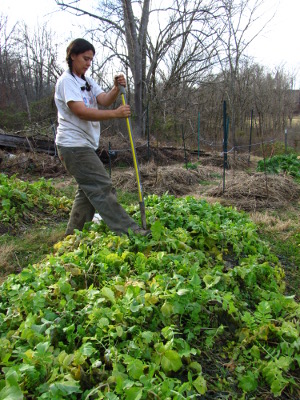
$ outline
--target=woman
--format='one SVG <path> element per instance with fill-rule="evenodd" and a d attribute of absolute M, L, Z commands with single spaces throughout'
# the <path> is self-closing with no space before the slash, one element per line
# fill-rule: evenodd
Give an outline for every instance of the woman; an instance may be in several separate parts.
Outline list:
<path fill-rule="evenodd" d="M 125 118 L 130 116 L 130 106 L 122 105 L 116 109 L 98 110 L 98 105 L 108 107 L 115 101 L 119 93 L 118 85 L 127 86 L 123 75 L 115 76 L 114 81 L 114 87 L 108 92 L 104 92 L 100 86 L 91 78 L 87 78 L 85 74 L 89 68 L 95 54 L 95 49 L 93 45 L 84 39 L 79 38 L 71 42 L 67 48 L 67 54 L 66 59 L 69 69 L 64 72 L 57 82 L 55 90 L 55 101 L 58 111 L 58 126 L 56 140 L 58 154 L 65 168 L 75 179 L 78 185 L 67 228 L 66 235 L 72 234 L 75 229 L 81 230 L 86 222 L 92 221 L 96 209 L 108 227 L 117 234 L 128 234 L 128 229 L 144 236 L 148 235 L 149 231 L 141 229 L 137 224 L 125 211 L 117 201 L 111 180 L 98 156 L 95 151 L 98 147 L 100 136 L 100 121 L 115 118 Z"/>

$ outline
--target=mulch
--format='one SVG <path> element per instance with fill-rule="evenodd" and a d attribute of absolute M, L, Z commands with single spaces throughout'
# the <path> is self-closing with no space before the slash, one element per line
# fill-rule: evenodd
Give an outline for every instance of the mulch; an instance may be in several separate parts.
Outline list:
<path fill-rule="evenodd" d="M 219 184 L 219 186 L 206 191 L 208 196 L 221 198 L 228 203 L 246 211 L 252 211 L 266 209 L 272 209 L 281 208 L 288 204 L 299 201 L 300 197 L 300 185 L 295 182 L 292 177 L 285 175 L 274 175 L 259 173 L 248 174 L 242 171 L 239 171 L 227 176 L 225 180 L 225 186 L 223 189 L 223 184 Z"/>
<path fill-rule="evenodd" d="M 271 175 L 255 172 L 255 162 L 249 163 L 248 155 L 229 155 L 225 183 L 225 190 L 223 190 L 223 158 L 221 154 L 201 154 L 199 159 L 190 152 L 189 159 L 192 168 L 187 168 L 184 149 L 167 146 L 151 146 L 150 161 L 148 161 L 149 152 L 143 141 L 137 141 L 136 146 L 140 169 L 141 181 L 144 194 L 155 194 L 160 195 L 167 193 L 177 196 L 191 195 L 206 196 L 247 211 L 281 208 L 292 202 L 298 202 L 300 195 L 300 186 L 291 177 L 284 175 Z M 40 177 L 53 178 L 66 175 L 66 171 L 58 158 L 44 153 L 30 152 L 16 152 L 12 154 L 0 150 L 0 171 L 10 175 L 16 174 L 20 178 L 25 180 L 36 179 Z M 111 177 L 115 187 L 124 191 L 133 192 L 137 191 L 136 175 L 132 163 L 132 154 L 127 140 L 121 137 L 115 137 L 110 147 L 120 151 L 111 160 Z M 103 161 L 108 166 L 108 161 L 102 153 Z M 104 146 L 100 152 L 106 151 L 106 156 L 109 156 Z M 120 165 L 124 166 L 121 170 Z"/>
<path fill-rule="evenodd" d="M 216 173 L 215 168 L 207 167 L 203 168 L 199 167 L 195 169 L 188 169 L 183 165 L 174 165 L 158 166 L 153 162 L 140 166 L 140 174 L 143 190 L 145 194 L 154 194 L 161 195 L 165 193 L 180 196 L 195 192 L 201 181 L 207 181 L 212 180 Z M 113 171 L 111 176 L 114 186 L 119 189 L 130 192 L 137 190 L 136 175 L 134 169 L 131 168 L 123 171 Z"/>

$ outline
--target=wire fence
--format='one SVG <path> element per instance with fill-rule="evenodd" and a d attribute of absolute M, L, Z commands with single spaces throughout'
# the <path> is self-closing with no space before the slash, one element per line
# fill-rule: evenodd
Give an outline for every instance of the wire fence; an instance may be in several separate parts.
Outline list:
<path fill-rule="evenodd" d="M 252 127 L 253 109 L 251 112 L 251 122 L 249 136 L 249 142 L 232 145 L 231 143 L 229 146 L 229 118 L 226 109 L 226 103 L 224 100 L 223 115 L 223 141 L 218 142 L 201 137 L 200 126 L 200 115 L 198 115 L 197 150 L 198 158 L 200 158 L 201 153 L 200 149 L 203 148 L 208 149 L 213 152 L 219 150 L 220 154 L 223 158 L 223 191 L 225 191 L 226 181 L 226 171 L 228 168 L 228 163 L 227 156 L 231 154 L 240 153 L 248 153 L 248 162 L 250 163 L 251 155 L 260 154 L 265 158 L 266 148 L 271 147 L 270 155 L 272 155 L 276 143 L 280 145 L 284 144 L 284 150 L 286 154 L 288 151 L 288 130 L 285 128 L 284 136 L 284 140 L 282 141 L 275 137 L 261 138 L 260 141 L 252 143 Z M 190 135 L 185 135 L 184 128 L 182 125 L 182 149 L 187 169 L 188 167 L 188 157 L 187 155 L 188 151 L 187 140 L 192 139 L 195 143 L 195 134 L 194 130 Z M 109 149 L 108 153 L 109 157 L 109 173 L 111 176 L 111 157 L 115 157 L 119 153 L 131 151 L 131 148 L 113 149 L 111 148 L 111 144 L 109 144 Z M 149 137 L 149 132 L 148 132 L 146 141 L 138 146 L 136 146 L 136 149 L 147 147 L 148 161 L 150 160 L 151 148 Z M 294 146 L 296 151 L 299 141 L 299 136 L 297 136 L 297 132 L 294 131 Z"/>
<path fill-rule="evenodd" d="M 219 151 L 219 156 L 223 157 L 223 190 L 225 190 L 226 171 L 228 168 L 228 163 L 227 156 L 238 153 L 248 154 L 248 161 L 250 164 L 250 158 L 255 155 L 266 156 L 271 156 L 276 145 L 284 146 L 283 149 L 287 154 L 289 146 L 294 148 L 297 152 L 297 148 L 300 144 L 300 126 L 299 130 L 291 128 L 285 129 L 281 141 L 278 137 L 267 137 L 263 138 L 259 141 L 252 142 L 252 122 L 253 112 L 251 112 L 251 121 L 249 137 L 244 136 L 242 143 L 231 144 L 232 138 L 229 141 L 229 118 L 226 111 L 226 102 L 224 102 L 223 113 L 223 140 L 219 135 L 219 141 L 215 139 L 211 140 L 205 138 L 203 133 L 200 129 L 200 113 L 198 114 L 197 133 L 193 127 L 190 120 L 189 122 L 192 127 L 192 132 L 186 135 L 184 129 L 187 129 L 188 123 L 185 128 L 182 124 L 182 146 L 176 147 L 176 150 L 182 151 L 186 166 L 188 168 L 189 154 L 198 155 L 198 160 L 204 151 L 214 153 Z M 109 160 L 109 173 L 111 176 L 112 161 L 117 155 L 132 151 L 131 147 L 112 148 L 110 141 L 109 144 L 108 154 Z M 147 137 L 143 143 L 135 146 L 137 150 L 142 149 L 147 149 L 147 159 L 149 162 L 154 148 L 150 142 L 149 125 L 149 121 L 145 124 L 148 128 L 146 129 Z M 55 144 L 55 127 L 53 121 L 50 121 L 54 142 Z M 54 143 L 54 155 L 57 156 L 56 147 Z M 248 139 L 248 143 L 244 142 Z M 264 150 L 268 148 L 268 152 Z M 160 145 L 155 148 L 160 148 Z"/>

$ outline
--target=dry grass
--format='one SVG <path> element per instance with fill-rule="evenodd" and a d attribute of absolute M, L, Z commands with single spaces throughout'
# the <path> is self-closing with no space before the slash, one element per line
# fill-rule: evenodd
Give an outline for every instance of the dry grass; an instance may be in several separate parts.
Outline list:
<path fill-rule="evenodd" d="M 228 169 L 243 170 L 256 167 L 257 161 L 261 158 L 251 155 L 249 163 L 249 154 L 237 154 L 234 156 L 228 153 L 227 163 Z M 201 165 L 206 166 L 210 165 L 211 166 L 215 166 L 222 169 L 224 164 L 224 159 L 223 155 L 213 153 L 207 157 L 201 158 Z"/>
<path fill-rule="evenodd" d="M 166 192 L 175 195 L 180 196 L 195 192 L 201 181 L 213 180 L 216 173 L 216 168 L 211 167 L 192 169 L 187 169 L 183 166 L 174 165 L 161 167 L 156 165 L 153 162 L 146 165 L 141 166 L 140 170 L 141 180 L 144 192 L 148 194 L 154 194 L 161 195 Z M 125 171 L 113 171 L 112 176 L 112 180 L 115 187 L 124 191 L 133 192 L 137 189 L 136 176 L 133 168 L 130 168 Z"/>
<path fill-rule="evenodd" d="M 271 215 L 270 214 L 269 212 L 263 213 L 255 212 L 250 214 L 251 219 L 253 220 L 255 224 L 259 225 L 264 226 L 264 228 L 270 232 L 275 232 L 279 233 L 279 232 L 283 233 L 287 232 L 292 229 L 295 228 L 295 220 L 288 219 L 284 221 L 279 218 L 279 217 Z"/>
<path fill-rule="evenodd" d="M 5 274 L 6 275 L 15 272 L 17 272 L 15 267 L 13 266 L 16 262 L 19 263 L 19 262 L 18 258 L 16 254 L 17 250 L 17 246 L 12 243 L 8 243 L 10 244 L 4 244 L 0 245 L 1 253 L 1 258 L 0 271 L 1 269 L 0 279 L 0 283 L 4 280 L 4 276 L 1 276 L 1 275 Z"/>
<path fill-rule="evenodd" d="M 236 173 L 226 176 L 225 186 L 225 190 L 223 193 L 223 186 L 219 185 L 217 188 L 213 188 L 206 193 L 209 195 L 219 197 L 228 201 L 228 203 L 246 211 L 252 211 L 264 209 L 272 209 L 281 208 L 290 203 L 299 200 L 300 194 L 300 186 L 290 177 L 282 175 L 268 175 L 261 173 L 248 174 L 242 171 L 234 172 Z"/>
<path fill-rule="evenodd" d="M 30 152 L 22 152 L 18 151 L 13 154 L 9 154 L 6 152 L 0 150 L 1 171 L 9 175 L 16 174 L 20 177 L 26 177 L 27 179 L 34 175 L 35 180 L 37 175 L 46 178 L 58 176 L 64 173 L 64 168 L 60 161 L 57 157 L 50 156 L 44 153 Z"/>
<path fill-rule="evenodd" d="M 0 261 L 0 283 L 4 280 L 7 275 L 11 273 L 18 273 L 29 264 L 34 264 L 38 262 L 51 252 L 54 244 L 63 239 L 65 228 L 65 224 L 55 224 L 44 227 L 33 226 L 24 231 L 20 232 L 15 236 L 0 236 L 0 252 L 1 256 Z"/>
<path fill-rule="evenodd" d="M 222 205 L 231 205 L 243 210 L 253 212 L 258 210 L 279 209 L 287 206 L 291 203 L 299 201 L 300 195 L 300 187 L 291 177 L 284 175 L 267 175 L 263 173 L 249 173 L 239 170 L 234 169 L 226 172 L 225 189 L 223 193 L 223 186 L 222 171 L 219 167 L 208 165 L 205 166 L 201 165 L 194 169 L 187 169 L 182 165 L 158 166 L 152 162 L 140 168 L 141 181 L 143 188 L 145 194 L 155 194 L 160 195 L 167 193 L 177 196 L 193 195 L 197 197 L 201 196 L 207 198 L 216 198 Z M 132 192 L 137 190 L 136 176 L 133 168 L 129 168 L 125 170 L 113 170 L 112 175 L 112 180 L 115 187 L 123 191 Z M 281 223 L 283 228 L 288 222 Z M 200 184 L 205 182 L 205 186 Z M 276 225 L 279 226 L 277 221 Z"/>

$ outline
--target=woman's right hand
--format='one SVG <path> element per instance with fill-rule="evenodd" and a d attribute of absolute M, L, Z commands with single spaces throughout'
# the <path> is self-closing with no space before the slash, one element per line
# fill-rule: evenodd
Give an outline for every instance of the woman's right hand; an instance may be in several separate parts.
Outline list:
<path fill-rule="evenodd" d="M 130 106 L 128 105 L 122 105 L 115 109 L 116 114 L 116 118 L 125 118 L 130 117 L 131 113 Z"/>

